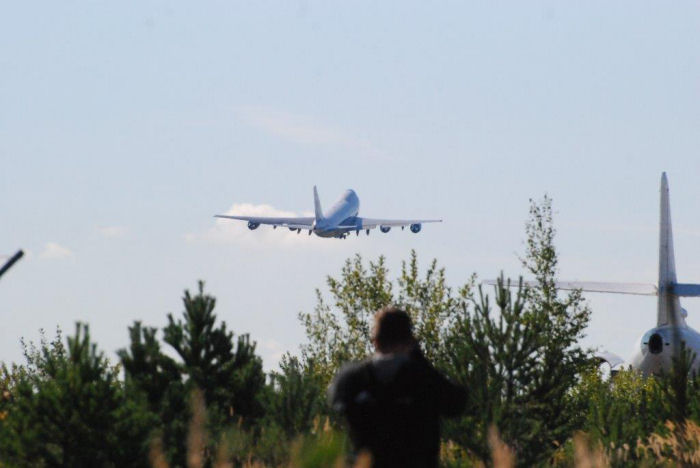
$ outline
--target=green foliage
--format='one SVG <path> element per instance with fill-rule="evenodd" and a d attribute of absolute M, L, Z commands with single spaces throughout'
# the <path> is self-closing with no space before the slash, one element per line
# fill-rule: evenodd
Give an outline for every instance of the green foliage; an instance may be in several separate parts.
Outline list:
<path fill-rule="evenodd" d="M 296 357 L 285 354 L 280 363 L 280 371 L 270 373 L 271 387 L 266 410 L 268 417 L 274 424 L 282 429 L 287 437 L 291 438 L 310 431 L 314 424 L 314 420 L 323 410 L 325 394 L 314 368 L 312 362 L 303 363 Z"/>
<path fill-rule="evenodd" d="M 143 391 L 151 408 L 155 411 L 159 410 L 162 397 L 176 384 L 180 382 L 180 373 L 177 363 L 171 358 L 161 352 L 160 344 L 156 337 L 157 329 L 150 327 L 143 327 L 140 321 L 136 321 L 133 326 L 129 327 L 130 345 L 128 351 L 124 349 L 118 351 L 119 356 L 129 384 Z"/>
<path fill-rule="evenodd" d="M 317 435 L 312 435 L 299 439 L 293 448 L 290 462 L 290 466 L 309 468 L 323 468 L 335 466 L 342 466 L 347 453 L 347 439 L 341 434 L 331 431 L 324 431 Z M 363 466 L 359 464 L 355 466 Z"/>
<path fill-rule="evenodd" d="M 614 466 L 637 466 L 651 455 L 654 450 L 637 450 L 638 445 L 645 443 L 652 433 L 660 437 L 669 437 L 681 443 L 686 437 L 687 423 L 700 420 L 700 414 L 697 410 L 700 404 L 700 379 L 690 373 L 693 357 L 682 344 L 670 372 L 659 375 L 644 377 L 639 372 L 630 369 L 617 372 L 613 377 L 606 380 L 598 369 L 585 373 L 571 393 L 571 403 L 582 422 L 580 429 L 587 434 L 593 442 L 605 448 L 608 458 Z"/>
<path fill-rule="evenodd" d="M 302 346 L 302 355 L 305 361 L 313 363 L 324 387 L 328 385 L 332 377 L 343 363 L 364 359 L 372 353 L 371 332 L 375 311 L 390 304 L 404 308 L 411 315 L 414 325 L 414 331 L 420 342 L 426 356 L 436 362 L 444 360 L 446 332 L 457 319 L 459 296 L 455 297 L 451 288 L 447 286 L 444 268 L 439 268 L 436 259 L 432 261 L 424 276 L 420 277 L 416 252 L 411 250 L 409 261 L 402 262 L 401 275 L 395 283 L 390 279 L 384 256 L 380 256 L 376 262 L 370 261 L 367 269 L 359 253 L 345 262 L 339 278 L 326 277 L 331 299 L 326 300 L 320 290 L 316 290 L 317 304 L 312 313 L 300 313 L 299 317 L 305 329 L 308 342 Z"/>
<path fill-rule="evenodd" d="M 204 284 L 200 280 L 198 294 L 193 296 L 187 290 L 183 299 L 185 309 L 180 320 L 174 320 L 172 314 L 168 314 L 168 326 L 163 329 L 164 341 L 176 351 L 181 360 L 178 369 L 188 385 L 202 390 L 207 405 L 229 413 L 231 417 L 235 414 L 247 418 L 254 418 L 260 416 L 262 411 L 258 396 L 264 384 L 261 359 L 255 354 L 255 343 L 251 343 L 248 334 L 239 336 L 234 345 L 233 333 L 226 330 L 226 323 L 222 322 L 216 327 L 216 316 L 213 311 L 215 306 L 215 298 L 204 293 Z"/>
<path fill-rule="evenodd" d="M 180 369 L 175 360 L 164 354 L 156 337 L 157 329 L 149 327 L 142 327 L 141 322 L 135 322 L 133 326 L 129 327 L 130 345 L 128 349 L 124 349 L 117 351 L 124 369 L 126 391 L 131 399 L 145 399 L 151 412 L 157 416 L 155 427 L 164 446 L 169 460 L 177 466 L 184 466 L 185 456 L 183 448 L 187 433 L 187 424 L 190 417 L 190 410 L 187 404 L 188 391 L 181 377 Z"/>
<path fill-rule="evenodd" d="M 202 390 L 208 406 L 248 418 L 260 417 L 261 407 L 256 397 L 264 384 L 261 359 L 255 354 L 255 343 L 251 343 L 248 335 L 240 335 L 234 345 L 233 333 L 226 330 L 226 323 L 222 322 L 216 327 L 215 298 L 205 294 L 203 282 L 199 281 L 199 293 L 193 297 L 187 290 L 183 299 L 185 309 L 180 320 L 176 320 L 168 313 L 168 326 L 163 329 L 164 341 L 176 351 L 181 360 L 178 369 L 188 384 Z"/>
<path fill-rule="evenodd" d="M 578 291 L 561 297 L 555 287 L 557 260 L 550 198 L 546 198 L 540 203 L 531 202 L 530 219 L 526 225 L 527 247 L 522 264 L 535 277 L 536 287 L 520 288 L 515 296 L 502 281 L 495 291 L 496 312 L 492 312 L 490 300 L 481 289 L 474 298 L 474 276 L 455 293 L 447 284 L 444 270 L 433 260 L 424 276 L 420 275 L 415 251 L 403 266 L 397 283 L 391 282 L 383 256 L 366 268 L 359 255 L 346 261 L 339 279 L 329 277 L 327 281 L 331 297 L 329 302 L 317 290 L 318 301 L 314 314 L 300 314 L 309 341 L 302 350 L 304 359 L 317 363 L 323 384 L 327 383 L 343 362 L 365 358 L 372 352 L 370 337 L 373 314 L 377 309 L 392 303 L 404 308 L 411 314 L 417 336 L 425 353 L 436 365 L 447 370 L 470 389 L 470 414 L 451 428 L 450 436 L 484 461 L 489 461 L 488 428 L 495 424 L 505 441 L 513 446 L 521 463 L 525 465 L 543 461 L 566 439 L 581 420 L 573 409 L 568 395 L 582 373 L 592 366 L 591 353 L 578 346 L 591 315 Z"/>
<path fill-rule="evenodd" d="M 489 461 L 488 430 L 492 424 L 498 429 L 504 441 L 514 449 L 520 465 L 527 466 L 546 460 L 570 435 L 577 422 L 570 405 L 568 395 L 580 375 L 591 366 L 591 353 L 576 344 L 582 337 L 590 315 L 578 291 L 560 299 L 555 287 L 557 256 L 553 241 L 555 232 L 552 224 L 551 201 L 546 197 L 541 204 L 531 202 L 530 219 L 526 225 L 527 248 L 523 264 L 535 277 L 536 287 L 525 289 L 521 283 L 514 295 L 502 276 L 494 291 L 497 313 L 493 313 L 490 301 L 480 288 L 478 297 L 462 303 L 462 313 L 452 330 L 449 342 L 451 374 L 470 389 L 470 411 L 461 421 L 451 426 L 450 436 L 484 461 Z"/>
<path fill-rule="evenodd" d="M 469 388 L 469 409 L 460 422 L 449 424 L 451 438 L 483 460 L 489 460 L 488 429 L 492 423 L 501 423 L 505 425 L 510 422 L 521 426 L 525 422 L 516 416 L 529 398 L 528 392 L 520 387 L 531 379 L 530 373 L 535 367 L 529 360 L 538 347 L 536 323 L 528 324 L 526 318 L 522 290 L 514 297 L 500 280 L 497 292 L 496 302 L 499 308 L 497 317 L 492 316 L 489 298 L 479 289 L 480 302 L 475 304 L 472 312 L 467 303 L 463 304 L 463 313 L 450 340 L 452 376 Z"/>
<path fill-rule="evenodd" d="M 429 360 L 437 365 L 444 364 L 447 354 L 446 343 L 451 329 L 456 325 L 460 308 L 466 297 L 469 297 L 474 286 L 475 276 L 473 276 L 461 287 L 456 296 L 448 285 L 444 268 L 439 267 L 436 259 L 432 260 L 423 277 L 420 277 L 416 251 L 412 250 L 408 262 L 402 262 L 401 274 L 397 281 L 398 285 L 398 292 L 395 303 L 408 312 L 413 321 L 415 336 L 422 345 L 423 353 Z"/>
<path fill-rule="evenodd" d="M 265 382 L 261 358 L 255 354 L 255 343 L 251 342 L 248 335 L 241 335 L 235 340 L 232 332 L 228 331 L 225 322 L 218 323 L 214 310 L 216 302 L 213 297 L 204 293 L 204 285 L 200 281 L 198 293 L 193 295 L 186 291 L 183 300 L 184 310 L 179 320 L 168 314 L 168 324 L 163 330 L 163 341 L 172 347 L 180 360 L 174 359 L 164 354 L 156 337 L 156 329 L 142 326 L 138 321 L 129 330 L 131 341 L 129 348 L 118 351 L 124 367 L 127 388 L 135 398 L 142 396 L 147 400 L 152 411 L 158 415 L 160 422 L 159 427 L 167 457 L 173 464 L 183 466 L 185 462 L 185 451 L 183 442 L 186 437 L 190 412 L 187 402 L 192 389 L 201 389 L 208 411 L 208 422 L 213 432 L 220 432 L 230 425 L 241 422 L 250 427 L 263 413 L 262 398 Z"/>
<path fill-rule="evenodd" d="M 238 426 L 234 426 L 227 430 L 221 439 L 219 456 L 214 466 L 259 467 L 305 467 L 323 467 L 348 466 L 342 463 L 346 459 L 348 442 L 344 435 L 335 431 L 313 429 L 291 439 L 275 424 L 263 427 L 259 433 L 255 434 Z"/>
<path fill-rule="evenodd" d="M 50 344 L 43 337 L 39 346 L 25 346 L 26 365 L 21 366 L 3 367 L 2 374 L 9 396 L 3 408 L 5 416 L 0 423 L 0 458 L 10 466 L 65 466 L 80 467 L 109 466 L 145 466 L 148 436 L 153 420 L 142 401 L 126 399 L 117 371 L 91 341 L 88 325 L 77 324 L 75 335 L 67 339 L 67 347 L 62 344 L 60 332 Z"/>
<path fill-rule="evenodd" d="M 363 358 L 371 353 L 371 321 L 376 310 L 391 303 L 392 299 L 392 284 L 389 279 L 384 257 L 380 257 L 378 261 L 369 263 L 369 272 L 365 267 L 359 254 L 352 259 L 348 259 L 342 269 L 340 279 L 327 276 L 327 283 L 332 299 L 331 305 L 325 300 L 320 290 L 316 289 L 317 303 L 313 313 L 300 313 L 299 317 L 305 329 L 308 342 L 302 348 L 302 354 L 305 360 L 314 363 L 325 387 L 342 363 Z"/>
<path fill-rule="evenodd" d="M 698 411 L 698 400 L 696 399 L 691 403 L 690 399 L 700 388 L 700 378 L 696 375 L 691 375 L 693 363 L 696 357 L 687 347 L 683 340 L 672 358 L 672 367 L 669 373 L 661 375 L 663 399 L 668 405 L 669 418 L 678 424 L 684 422 L 691 414 L 697 418 L 700 414 Z M 675 341 L 680 341 L 677 337 Z"/>
<path fill-rule="evenodd" d="M 461 418 L 446 425 L 441 450 L 441 466 L 460 467 L 494 463 L 510 457 L 510 448 L 492 442 L 501 439 L 512 448 L 519 465 L 557 465 L 668 466 L 697 464 L 700 455 L 700 377 L 689 374 L 695 357 L 682 345 L 668 374 L 646 377 L 628 369 L 606 379 L 594 365 L 589 351 L 578 346 L 591 314 L 578 291 L 563 296 L 556 290 L 557 256 L 550 198 L 531 204 L 523 266 L 535 279 L 535 286 L 513 289 L 503 275 L 491 296 L 474 287 L 474 276 L 456 290 L 448 286 L 445 272 L 434 259 L 421 271 L 415 251 L 402 264 L 399 277 L 391 277 L 384 257 L 366 263 L 358 254 L 346 261 L 338 277 L 327 277 L 328 294 L 318 291 L 314 312 L 299 314 L 308 339 L 299 358 L 286 354 L 266 384 L 261 361 L 248 335 L 235 336 L 214 313 L 216 302 L 200 283 L 196 294 L 185 291 L 181 316 L 167 315 L 167 326 L 161 330 L 135 322 L 129 329 L 130 344 L 118 352 L 124 371 L 124 381 L 91 340 L 87 326 L 79 324 L 74 335 L 64 343 L 60 334 L 52 341 L 24 347 L 26 364 L 3 366 L 0 373 L 0 466 L 148 466 L 149 443 L 159 440 L 157 457 L 171 466 L 210 466 L 225 462 L 237 466 L 340 466 L 348 456 L 346 436 L 333 431 L 324 393 L 330 380 L 344 362 L 366 358 L 373 352 L 370 338 L 373 316 L 378 309 L 391 304 L 404 308 L 413 318 L 415 332 L 427 358 L 468 388 L 469 408 Z"/>
<path fill-rule="evenodd" d="M 626 444 L 630 447 L 635 447 L 638 440 L 656 431 L 662 431 L 665 420 L 661 392 L 661 385 L 656 378 L 644 378 L 635 370 L 621 370 L 612 378 L 606 380 L 597 368 L 583 374 L 581 380 L 572 391 L 571 398 L 572 404 L 578 411 L 583 420 L 581 428 L 593 441 L 600 442 L 605 448 L 614 445 L 620 447 Z"/>

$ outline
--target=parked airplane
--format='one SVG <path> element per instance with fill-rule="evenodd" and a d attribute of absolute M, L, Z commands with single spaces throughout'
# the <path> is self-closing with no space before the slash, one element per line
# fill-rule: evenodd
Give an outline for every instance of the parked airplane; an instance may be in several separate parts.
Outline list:
<path fill-rule="evenodd" d="M 700 370 L 700 333 L 686 324 L 687 311 L 680 306 L 680 297 L 700 297 L 700 284 L 685 284 L 677 282 L 675 266 L 670 209 L 669 190 L 666 173 L 662 173 L 661 181 L 660 210 L 659 255 L 658 285 L 649 284 L 627 283 L 557 282 L 557 288 L 563 290 L 579 289 L 584 291 L 595 292 L 658 296 L 657 321 L 656 326 L 644 333 L 637 343 L 633 357 L 630 363 L 632 367 L 639 370 L 646 375 L 670 370 L 672 365 L 672 357 L 678 353 L 682 341 L 686 347 L 697 356 L 693 364 L 693 370 Z M 614 367 L 625 361 L 611 353 L 604 352 L 597 355 Z M 535 282 L 525 282 L 526 285 L 535 286 Z M 491 279 L 487 284 L 496 284 Z"/>
<path fill-rule="evenodd" d="M 353 190 L 349 189 L 342 196 L 330 209 L 326 214 L 323 213 L 317 190 L 315 185 L 313 191 L 314 195 L 315 217 L 266 217 L 227 215 L 215 215 L 215 217 L 247 221 L 249 229 L 253 230 L 258 228 L 261 224 L 272 225 L 274 229 L 279 226 L 286 227 L 293 231 L 308 230 L 309 236 L 313 233 L 320 237 L 332 237 L 344 239 L 353 231 L 358 235 L 361 230 L 365 230 L 368 236 L 371 229 L 378 227 L 382 233 L 388 233 L 392 227 L 399 227 L 403 229 L 408 225 L 412 233 L 418 233 L 421 229 L 423 223 L 438 222 L 443 221 L 438 219 L 416 220 L 403 220 L 375 219 L 359 217 L 359 198 Z"/>

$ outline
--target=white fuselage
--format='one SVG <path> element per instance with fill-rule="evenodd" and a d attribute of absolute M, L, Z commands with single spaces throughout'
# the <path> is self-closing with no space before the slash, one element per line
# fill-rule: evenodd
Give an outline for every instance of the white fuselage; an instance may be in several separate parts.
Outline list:
<path fill-rule="evenodd" d="M 361 226 L 358 227 L 355 219 L 359 212 L 359 198 L 353 190 L 347 190 L 342 196 L 328 211 L 321 219 L 317 220 L 313 232 L 320 237 L 339 237 L 352 230 L 361 229 Z"/>
<path fill-rule="evenodd" d="M 654 328 L 646 332 L 638 341 L 635 346 L 635 350 L 630 364 L 636 369 L 640 370 L 644 375 L 656 374 L 669 371 L 672 366 L 672 357 L 678 353 L 677 347 L 679 343 L 684 342 L 686 349 L 700 357 L 700 333 L 685 324 L 677 326 L 668 325 Z M 700 371 L 700 358 L 696 357 L 692 366 L 694 371 Z"/>

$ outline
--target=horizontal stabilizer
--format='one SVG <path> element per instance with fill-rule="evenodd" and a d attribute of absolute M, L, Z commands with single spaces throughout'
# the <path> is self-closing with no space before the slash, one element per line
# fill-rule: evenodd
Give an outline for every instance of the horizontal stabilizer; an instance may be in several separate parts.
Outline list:
<path fill-rule="evenodd" d="M 656 286 L 652 284 L 638 283 L 626 283 L 594 282 L 562 281 L 554 283 L 556 288 L 562 290 L 580 290 L 588 292 L 625 294 L 632 295 L 644 295 L 655 296 L 658 292 Z M 533 287 L 537 287 L 539 282 L 533 281 L 523 281 L 523 286 Z M 486 280 L 481 284 L 493 285 L 497 285 L 497 280 Z M 519 282 L 512 282 L 510 287 L 517 287 Z"/>
<path fill-rule="evenodd" d="M 700 297 L 700 284 L 685 284 L 677 283 L 671 285 L 671 293 L 676 296 L 685 297 Z"/>

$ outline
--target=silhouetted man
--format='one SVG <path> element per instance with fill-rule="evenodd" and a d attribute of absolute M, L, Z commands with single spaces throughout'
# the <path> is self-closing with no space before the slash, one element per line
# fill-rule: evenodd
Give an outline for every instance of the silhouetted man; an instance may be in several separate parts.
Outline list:
<path fill-rule="evenodd" d="M 349 424 L 350 434 L 356 452 L 367 451 L 372 455 L 374 467 L 438 467 L 440 435 L 439 416 L 455 416 L 463 410 L 466 402 L 466 391 L 445 378 L 425 359 L 413 335 L 411 322 L 407 312 L 391 307 L 377 311 L 372 337 L 376 352 L 374 356 L 366 361 L 345 366 L 335 378 L 329 390 L 329 398 L 334 409 L 344 414 Z"/>

